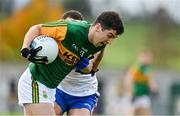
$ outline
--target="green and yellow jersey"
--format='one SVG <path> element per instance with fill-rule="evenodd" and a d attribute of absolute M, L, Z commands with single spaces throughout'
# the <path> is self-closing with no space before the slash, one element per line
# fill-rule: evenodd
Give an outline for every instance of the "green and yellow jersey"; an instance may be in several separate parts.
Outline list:
<path fill-rule="evenodd" d="M 133 95 L 136 96 L 148 95 L 150 92 L 149 84 L 150 74 L 151 70 L 150 72 L 150 65 L 136 64 L 130 68 L 130 72 L 133 77 Z"/>
<path fill-rule="evenodd" d="M 48 64 L 38 64 L 30 63 L 29 67 L 32 75 L 34 79 L 42 83 L 48 87 L 51 88 L 56 88 L 59 84 L 65 77 L 75 66 L 78 61 L 79 61 L 81 57 L 89 57 L 89 56 L 94 54 L 104 48 L 106 46 L 97 47 L 93 46 L 93 44 L 89 42 L 88 37 L 89 28 L 92 25 L 85 21 L 65 20 L 56 20 L 58 21 L 47 23 L 42 25 L 41 32 L 42 35 L 46 35 L 51 37 L 55 39 L 58 44 L 59 50 L 59 54 L 57 58 L 52 63 Z"/>

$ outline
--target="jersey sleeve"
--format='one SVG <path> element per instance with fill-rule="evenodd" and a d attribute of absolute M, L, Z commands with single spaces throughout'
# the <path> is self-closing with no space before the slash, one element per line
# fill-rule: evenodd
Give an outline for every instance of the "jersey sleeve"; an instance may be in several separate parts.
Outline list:
<path fill-rule="evenodd" d="M 57 41 L 61 41 L 64 40 L 67 32 L 67 25 L 64 21 L 58 20 L 58 21 L 46 23 L 44 24 L 42 24 L 41 30 L 41 34 L 44 35 L 45 35 L 49 36 L 53 38 Z"/>

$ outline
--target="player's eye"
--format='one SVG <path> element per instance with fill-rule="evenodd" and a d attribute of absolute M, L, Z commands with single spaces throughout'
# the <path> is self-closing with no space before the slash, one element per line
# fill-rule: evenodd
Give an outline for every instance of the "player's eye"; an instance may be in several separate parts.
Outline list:
<path fill-rule="evenodd" d="M 113 38 L 113 36 L 111 35 L 107 35 L 108 38 Z"/>

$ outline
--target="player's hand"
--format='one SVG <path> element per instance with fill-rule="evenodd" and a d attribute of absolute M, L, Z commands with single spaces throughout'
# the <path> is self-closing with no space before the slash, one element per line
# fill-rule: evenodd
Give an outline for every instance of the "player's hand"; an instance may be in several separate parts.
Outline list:
<path fill-rule="evenodd" d="M 91 73 L 91 76 L 94 76 L 96 72 L 100 71 L 98 70 L 100 69 L 94 70 L 92 69 L 90 73 Z"/>
<path fill-rule="evenodd" d="M 40 46 L 35 49 L 30 49 L 30 50 L 27 48 L 23 48 L 21 51 L 21 55 L 26 58 L 31 62 L 39 64 L 43 64 L 48 62 L 47 57 L 45 56 L 36 56 L 37 52 L 41 50 L 42 48 L 42 46 Z"/>
<path fill-rule="evenodd" d="M 85 73 L 90 73 L 90 72 L 92 69 L 92 62 L 91 64 L 90 60 L 95 57 L 93 56 L 88 58 L 82 57 L 80 60 L 76 65 L 76 72 Z"/>

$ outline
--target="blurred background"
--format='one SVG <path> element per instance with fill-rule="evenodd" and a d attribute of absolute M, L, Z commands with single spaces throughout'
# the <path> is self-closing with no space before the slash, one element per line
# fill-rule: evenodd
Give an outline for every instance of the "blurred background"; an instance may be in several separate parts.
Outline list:
<path fill-rule="evenodd" d="M 18 106 L 17 99 L 17 84 L 19 78 L 28 65 L 28 62 L 20 56 L 20 50 L 25 34 L 30 27 L 35 24 L 42 23 L 59 19 L 63 12 L 73 9 L 81 12 L 87 21 L 92 22 L 99 13 L 106 10 L 111 10 L 119 12 L 123 20 L 125 29 L 125 33 L 110 46 L 107 46 L 103 60 L 102 60 L 98 74 L 99 86 L 99 91 L 101 94 L 97 107 L 95 110 L 95 114 L 129 114 L 131 111 L 131 106 L 123 96 L 125 92 L 123 83 L 125 75 L 129 66 L 136 61 L 138 52 L 144 49 L 148 49 L 152 51 L 154 55 L 153 67 L 154 77 L 159 93 L 158 98 L 152 98 L 152 114 L 157 115 L 180 115 L 180 0 L 102 0 L 0 0 L 0 81 L 0 114 L 22 114 L 22 108 Z"/>

